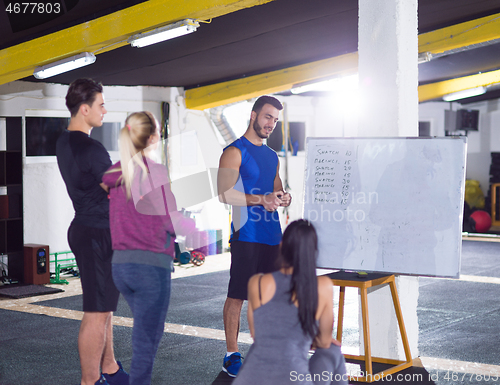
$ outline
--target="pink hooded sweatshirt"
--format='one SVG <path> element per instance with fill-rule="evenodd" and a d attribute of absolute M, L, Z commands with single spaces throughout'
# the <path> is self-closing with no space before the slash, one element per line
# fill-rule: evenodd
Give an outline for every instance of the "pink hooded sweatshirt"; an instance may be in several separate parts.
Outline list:
<path fill-rule="evenodd" d="M 113 250 L 145 250 L 169 255 L 173 257 L 175 253 L 174 244 L 176 232 L 180 235 L 186 235 L 195 230 L 195 224 L 193 219 L 187 218 L 177 211 L 175 198 L 170 188 L 168 173 L 166 167 L 149 159 L 145 158 L 148 171 L 147 177 L 143 179 L 143 170 L 137 165 L 134 179 L 131 188 L 131 197 L 127 199 L 125 187 L 121 182 L 122 171 L 112 171 L 120 168 L 120 162 L 113 165 L 103 176 L 103 183 L 110 188 L 109 196 L 110 202 L 110 226 Z"/>

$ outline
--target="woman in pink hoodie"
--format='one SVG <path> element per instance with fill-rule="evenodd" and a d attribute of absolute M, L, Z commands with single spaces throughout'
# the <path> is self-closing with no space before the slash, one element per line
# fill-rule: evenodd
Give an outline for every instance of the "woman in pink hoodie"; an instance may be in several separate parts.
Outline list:
<path fill-rule="evenodd" d="M 130 115 L 120 133 L 120 161 L 112 166 L 103 177 L 103 183 L 109 187 L 110 209 L 110 225 L 113 251 L 112 270 L 114 283 L 127 301 L 133 313 L 134 321 L 132 336 L 133 355 L 130 371 L 130 385 L 150 384 L 155 356 L 162 336 L 170 297 L 172 268 L 176 233 L 184 235 L 196 229 L 193 220 L 185 217 L 177 210 L 175 198 L 171 191 L 167 168 L 148 157 L 157 146 L 160 139 L 157 120 L 150 112 L 137 112 Z"/>

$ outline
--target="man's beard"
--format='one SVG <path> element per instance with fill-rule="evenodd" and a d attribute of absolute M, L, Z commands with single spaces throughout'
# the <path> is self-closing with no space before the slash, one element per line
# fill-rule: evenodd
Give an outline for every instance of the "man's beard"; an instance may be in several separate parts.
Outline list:
<path fill-rule="evenodd" d="M 264 131 L 265 133 L 265 130 L 259 125 L 257 121 L 254 121 L 253 128 L 256 133 L 259 137 L 263 139 L 267 139 L 268 138 L 270 134 L 268 135 L 263 134 L 260 132 Z"/>

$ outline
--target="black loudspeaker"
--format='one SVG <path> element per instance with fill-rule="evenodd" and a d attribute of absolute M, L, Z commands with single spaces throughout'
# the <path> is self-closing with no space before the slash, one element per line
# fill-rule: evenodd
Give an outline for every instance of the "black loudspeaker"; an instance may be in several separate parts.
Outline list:
<path fill-rule="evenodd" d="M 479 110 L 469 110 L 462 109 L 455 111 L 449 110 L 445 110 L 445 131 L 452 132 L 452 133 L 460 130 L 471 131 L 477 131 L 479 126 Z"/>
<path fill-rule="evenodd" d="M 46 284 L 50 283 L 49 247 L 48 245 L 26 244 L 24 247 L 24 283 L 35 284 Z"/>
<path fill-rule="evenodd" d="M 471 110 L 461 109 L 457 111 L 457 129 L 459 130 L 478 131 L 479 114 L 479 110 Z"/>

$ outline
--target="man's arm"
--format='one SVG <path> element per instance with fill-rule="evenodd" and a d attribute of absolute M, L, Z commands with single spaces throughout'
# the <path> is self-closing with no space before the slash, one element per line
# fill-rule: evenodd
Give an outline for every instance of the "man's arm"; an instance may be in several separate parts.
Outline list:
<path fill-rule="evenodd" d="M 246 194 L 242 192 L 238 191 L 234 188 L 239 178 L 239 169 L 241 165 L 241 154 L 240 150 L 233 146 L 225 150 L 221 156 L 219 166 L 217 182 L 219 196 L 219 200 L 224 203 L 236 206 L 253 206 L 262 205 L 268 211 L 275 211 L 281 203 L 281 199 L 277 197 L 284 193 L 281 191 L 276 191 L 270 194 L 266 195 Z"/>
<path fill-rule="evenodd" d="M 106 192 L 109 192 L 109 188 L 106 184 L 102 183 L 102 179 L 104 174 L 112 165 L 112 163 L 108 152 L 100 142 L 93 141 L 91 146 L 87 147 L 89 148 L 87 155 L 90 167 L 90 172 L 96 179 L 99 183 L 100 187 Z"/>
<path fill-rule="evenodd" d="M 282 182 L 279 175 L 279 168 L 280 170 L 279 159 L 275 178 L 274 183 L 274 191 L 277 193 L 281 200 L 280 206 L 288 207 L 291 203 L 291 195 L 288 193 L 284 191 L 283 187 Z"/>
<path fill-rule="evenodd" d="M 106 184 L 102 183 L 100 183 L 101 188 L 102 188 L 107 192 L 109 192 L 109 188 Z"/>

